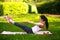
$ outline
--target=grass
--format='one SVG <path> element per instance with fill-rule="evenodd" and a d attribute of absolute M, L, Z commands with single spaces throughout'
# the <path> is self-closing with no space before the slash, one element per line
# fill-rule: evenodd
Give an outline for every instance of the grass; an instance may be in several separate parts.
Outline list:
<path fill-rule="evenodd" d="M 52 16 L 48 16 L 47 14 L 47 17 L 49 21 L 49 30 L 54 34 L 48 35 L 38 35 L 32 34 L 28 34 L 18 35 L 20 34 L 12 35 L 4 35 L 0 34 L 0 40 L 60 40 L 60 18 Z M 21 22 L 24 20 L 28 20 L 36 22 L 40 21 L 39 20 L 39 15 L 41 14 L 27 14 L 25 15 L 9 15 L 11 18 L 17 22 L 27 26 L 31 28 L 33 25 L 34 27 L 34 25 L 26 23 Z M 1 18 L 0 21 L 0 33 L 5 30 L 6 31 L 19 31 L 17 32 L 24 31 L 22 29 L 18 27 L 13 25 L 14 24 L 8 24 L 6 19 L 5 18 Z M 42 29 L 45 30 L 45 27 Z"/>

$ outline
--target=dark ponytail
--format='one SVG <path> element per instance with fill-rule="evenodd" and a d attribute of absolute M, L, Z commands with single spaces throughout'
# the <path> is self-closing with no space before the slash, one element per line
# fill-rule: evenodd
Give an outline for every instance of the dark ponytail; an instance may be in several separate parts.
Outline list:
<path fill-rule="evenodd" d="M 48 25 L 48 21 L 47 17 L 45 22 L 46 26 L 46 30 L 48 30 L 49 24 Z"/>
<path fill-rule="evenodd" d="M 49 24 L 48 23 L 48 19 L 43 15 L 39 16 L 43 19 L 44 22 L 45 20 L 46 30 L 48 30 Z"/>

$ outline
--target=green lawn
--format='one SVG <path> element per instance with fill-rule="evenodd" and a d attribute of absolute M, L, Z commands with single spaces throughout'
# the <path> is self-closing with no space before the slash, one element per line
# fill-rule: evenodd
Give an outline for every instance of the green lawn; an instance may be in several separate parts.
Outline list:
<path fill-rule="evenodd" d="M 52 16 L 48 16 L 47 14 L 47 17 L 49 21 L 49 30 L 53 33 L 50 35 L 39 35 L 31 34 L 27 34 L 17 35 L 19 34 L 13 35 L 4 35 L 0 34 L 0 40 L 60 40 L 60 18 Z M 28 20 L 36 22 L 40 21 L 39 20 L 39 15 L 41 14 L 28 14 L 26 15 L 9 15 L 11 18 L 17 22 L 27 26 L 30 27 L 34 26 L 34 25 L 26 23 L 21 22 L 24 20 Z M 6 19 L 4 18 L 0 18 L 0 33 L 5 30 L 6 31 L 19 31 L 17 32 L 24 31 L 22 29 L 18 27 L 13 25 L 14 24 L 8 24 Z M 42 29 L 45 30 L 45 27 Z"/>

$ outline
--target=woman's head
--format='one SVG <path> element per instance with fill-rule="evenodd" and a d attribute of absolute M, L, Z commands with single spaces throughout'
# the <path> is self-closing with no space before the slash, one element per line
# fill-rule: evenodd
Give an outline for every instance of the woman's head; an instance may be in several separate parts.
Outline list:
<path fill-rule="evenodd" d="M 46 25 L 46 30 L 48 30 L 48 26 L 49 26 L 47 17 L 43 15 L 40 16 L 40 17 L 42 21 L 44 21 Z"/>

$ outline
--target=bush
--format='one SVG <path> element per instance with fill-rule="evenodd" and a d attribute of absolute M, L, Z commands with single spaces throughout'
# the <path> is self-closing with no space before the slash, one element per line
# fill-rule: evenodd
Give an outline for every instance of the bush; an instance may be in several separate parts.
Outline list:
<path fill-rule="evenodd" d="M 60 6 L 59 2 L 55 1 L 53 2 L 46 3 L 42 5 L 38 5 L 37 8 L 39 13 L 46 13 L 55 14 L 59 14 L 60 13 L 60 9 L 59 11 L 60 7 L 59 4 Z"/>
<path fill-rule="evenodd" d="M 28 12 L 28 5 L 26 3 L 22 2 L 3 2 L 3 6 L 4 14 L 27 14 Z"/>
<path fill-rule="evenodd" d="M 0 13 L 5 15 L 6 14 L 22 14 L 33 13 L 37 13 L 37 10 L 35 5 L 28 5 L 27 3 L 23 2 L 4 2 L 0 4 L 3 6 L 1 8 L 0 6 L 1 11 L 0 9 Z"/>

